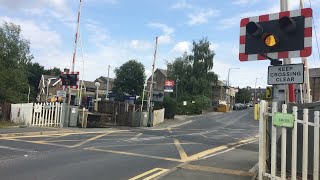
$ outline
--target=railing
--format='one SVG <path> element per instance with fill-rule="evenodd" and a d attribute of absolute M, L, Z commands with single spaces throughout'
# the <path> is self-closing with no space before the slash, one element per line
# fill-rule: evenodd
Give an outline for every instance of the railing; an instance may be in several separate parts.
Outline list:
<path fill-rule="evenodd" d="M 287 127 L 281 127 L 281 169 L 280 173 L 277 173 L 277 131 L 277 127 L 273 125 L 274 119 L 274 115 L 278 109 L 276 101 L 272 103 L 272 113 L 268 113 L 268 103 L 264 101 L 260 101 L 259 134 L 259 180 L 265 179 L 263 177 L 268 177 L 271 179 L 287 179 L 287 176 L 290 176 L 286 171 L 287 167 L 287 158 L 291 158 L 291 176 L 290 179 L 295 180 L 297 179 L 297 146 L 298 124 L 302 124 L 303 128 L 303 132 L 302 134 L 303 138 L 302 147 L 302 171 L 301 176 L 302 180 L 308 180 L 308 154 L 313 152 L 313 180 L 319 180 L 319 111 L 314 111 L 314 122 L 309 122 L 309 109 L 303 109 L 303 120 L 298 120 L 298 108 L 295 106 L 292 108 L 294 117 L 292 132 L 292 141 L 291 147 L 287 147 Z M 266 171 L 267 142 L 267 124 L 268 116 L 272 116 L 271 139 L 271 166 L 270 173 Z M 309 140 L 308 133 L 309 127 L 314 127 L 314 132 L 313 136 L 314 138 L 314 149 L 312 150 L 308 148 L 308 144 Z M 282 108 L 282 113 L 287 113 L 287 105 L 283 103 Z M 291 157 L 287 155 L 287 148 L 291 148 Z"/>

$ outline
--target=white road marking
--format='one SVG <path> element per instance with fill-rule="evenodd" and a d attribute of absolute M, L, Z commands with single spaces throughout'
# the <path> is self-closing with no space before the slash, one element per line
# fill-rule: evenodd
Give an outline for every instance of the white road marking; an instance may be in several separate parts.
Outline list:
<path fill-rule="evenodd" d="M 25 149 L 17 148 L 6 146 L 0 146 L 0 149 L 6 149 L 15 151 L 28 152 L 33 153 L 38 151 L 29 150 Z"/>

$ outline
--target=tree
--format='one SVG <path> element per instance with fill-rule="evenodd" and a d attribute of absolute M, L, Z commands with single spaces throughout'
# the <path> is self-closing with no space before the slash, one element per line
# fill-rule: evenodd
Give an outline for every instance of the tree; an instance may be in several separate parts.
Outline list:
<path fill-rule="evenodd" d="M 36 100 L 36 97 L 38 92 L 38 88 L 41 78 L 42 75 L 52 75 L 57 76 L 61 74 L 61 70 L 60 69 L 55 67 L 52 69 L 45 69 L 43 66 L 36 62 L 35 63 L 29 62 L 26 66 L 26 68 L 27 76 L 31 91 L 30 96 L 30 100 Z"/>
<path fill-rule="evenodd" d="M 12 23 L 5 23 L 0 27 L 0 88 L 0 102 L 7 102 L 14 103 L 19 102 L 26 101 L 27 97 L 28 89 L 28 82 L 26 73 L 25 68 L 27 64 L 31 61 L 33 57 L 30 53 L 29 41 L 26 40 L 21 37 L 21 30 L 20 26 Z"/>
<path fill-rule="evenodd" d="M 251 98 L 251 93 L 248 89 L 244 88 L 241 89 L 240 88 L 238 93 L 236 93 L 236 97 L 234 98 L 236 98 L 236 102 L 239 103 L 246 103 L 250 102 Z"/>
<path fill-rule="evenodd" d="M 121 66 L 120 67 L 115 69 L 115 73 L 116 77 L 114 81 L 114 86 L 112 91 L 116 94 L 116 100 L 118 100 L 122 101 L 123 99 L 123 94 L 128 93 L 126 94 L 135 95 L 141 95 L 143 90 L 143 86 L 145 81 L 145 73 L 144 75 L 145 70 L 144 65 L 136 60 L 129 60 L 129 61 L 125 63 Z"/>
<path fill-rule="evenodd" d="M 185 52 L 182 56 L 177 58 L 171 63 L 167 63 L 168 79 L 175 80 L 176 84 L 178 83 L 178 94 L 179 94 L 178 98 L 181 99 L 187 100 L 199 95 L 209 96 L 209 91 L 212 85 L 217 83 L 218 77 L 212 70 L 213 66 L 213 59 L 215 55 L 214 51 L 209 48 L 210 43 L 206 38 L 202 38 L 199 42 L 193 41 L 192 54 L 189 55 Z"/>

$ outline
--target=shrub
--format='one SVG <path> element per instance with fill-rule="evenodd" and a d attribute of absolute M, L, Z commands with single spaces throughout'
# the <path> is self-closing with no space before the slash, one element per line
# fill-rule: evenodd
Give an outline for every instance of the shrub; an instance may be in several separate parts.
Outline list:
<path fill-rule="evenodd" d="M 164 115 L 166 119 L 170 119 L 174 118 L 174 117 L 176 113 L 176 109 L 177 105 L 175 100 L 172 98 L 168 96 L 165 96 L 164 98 L 163 105 L 164 109 L 165 107 L 165 115 Z"/>
<path fill-rule="evenodd" d="M 183 105 L 183 103 L 181 102 L 178 103 L 177 108 L 177 114 L 182 115 L 188 115 L 201 114 L 202 112 L 202 110 L 206 110 L 211 107 L 211 102 L 210 98 L 206 97 L 207 96 L 199 95 L 201 96 L 196 96 L 192 99 L 194 99 L 194 103 L 187 101 L 187 105 Z"/>

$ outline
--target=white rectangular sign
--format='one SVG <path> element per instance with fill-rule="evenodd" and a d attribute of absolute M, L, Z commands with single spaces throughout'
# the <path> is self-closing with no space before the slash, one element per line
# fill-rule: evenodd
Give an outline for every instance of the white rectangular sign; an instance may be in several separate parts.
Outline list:
<path fill-rule="evenodd" d="M 304 83 L 304 65 L 302 64 L 291 64 L 289 65 L 273 66 L 269 66 L 268 69 L 268 83 L 269 85 L 286 84 L 300 84 Z"/>

